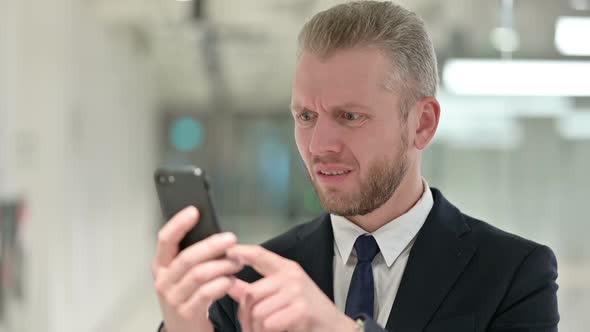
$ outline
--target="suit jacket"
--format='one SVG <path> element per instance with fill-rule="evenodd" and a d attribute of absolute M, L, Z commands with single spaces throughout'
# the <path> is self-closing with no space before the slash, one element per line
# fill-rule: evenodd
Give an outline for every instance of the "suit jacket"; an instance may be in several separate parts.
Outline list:
<path fill-rule="evenodd" d="M 432 189 L 434 205 L 411 250 L 408 262 L 385 329 L 379 326 L 372 319 L 366 319 L 365 331 L 425 332 L 446 331 L 458 332 L 475 331 L 521 332 L 530 331 L 556 331 L 559 318 L 557 307 L 557 260 L 550 248 L 502 231 L 484 222 L 465 215 L 443 197 L 438 190 Z M 327 296 L 333 300 L 333 271 L 334 239 L 329 215 L 325 214 L 310 222 L 300 225 L 281 235 L 263 244 L 265 248 L 299 263 Z M 210 318 L 218 332 L 241 331 L 237 317 L 238 306 L 230 297 L 224 297 L 210 307 Z M 246 268 L 237 275 L 242 279 L 251 282 L 261 278 L 253 269 Z"/>

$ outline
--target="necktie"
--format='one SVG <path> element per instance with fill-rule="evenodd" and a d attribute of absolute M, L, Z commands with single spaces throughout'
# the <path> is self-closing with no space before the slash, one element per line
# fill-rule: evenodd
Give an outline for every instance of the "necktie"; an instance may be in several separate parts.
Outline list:
<path fill-rule="evenodd" d="M 352 318 L 356 318 L 359 314 L 364 313 L 373 319 L 374 301 L 374 283 L 372 267 L 371 263 L 373 259 L 379 251 L 379 247 L 372 235 L 361 235 L 356 240 L 354 246 L 355 247 L 358 261 L 353 273 L 347 297 L 345 311 L 346 315 Z"/>

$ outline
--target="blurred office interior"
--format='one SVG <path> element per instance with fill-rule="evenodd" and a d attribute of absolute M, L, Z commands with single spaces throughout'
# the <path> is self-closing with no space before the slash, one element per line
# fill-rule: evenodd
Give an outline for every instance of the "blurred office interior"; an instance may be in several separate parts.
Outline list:
<path fill-rule="evenodd" d="M 151 174 L 158 165 L 189 163 L 204 167 L 211 176 L 215 202 L 223 228 L 236 232 L 242 243 L 258 243 L 319 213 L 320 208 L 295 148 L 289 103 L 298 29 L 312 14 L 341 1 L 325 0 L 184 0 L 1 0 L 0 5 L 0 332 L 153 331 L 161 319 L 149 272 L 156 233 L 162 222 Z M 417 12 L 425 21 L 435 44 L 440 65 L 442 118 L 435 140 L 426 153 L 423 170 L 430 185 L 438 188 L 467 213 L 551 247 L 558 257 L 560 275 L 558 281 L 562 331 L 583 332 L 590 326 L 590 258 L 588 204 L 590 180 L 590 0 L 404 0 L 398 2 Z"/>

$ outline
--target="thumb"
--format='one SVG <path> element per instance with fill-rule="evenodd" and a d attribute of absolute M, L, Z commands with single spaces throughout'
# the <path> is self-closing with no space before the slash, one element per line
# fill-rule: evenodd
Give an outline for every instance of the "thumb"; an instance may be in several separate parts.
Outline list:
<path fill-rule="evenodd" d="M 228 290 L 228 294 L 232 299 L 238 303 L 240 303 L 243 297 L 246 295 L 248 287 L 250 286 L 250 284 L 240 279 L 236 279 L 232 287 Z"/>

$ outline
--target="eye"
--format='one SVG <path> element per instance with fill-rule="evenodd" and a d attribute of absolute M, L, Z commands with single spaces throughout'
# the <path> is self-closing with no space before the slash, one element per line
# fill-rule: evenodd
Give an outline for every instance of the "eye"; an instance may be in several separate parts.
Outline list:
<path fill-rule="evenodd" d="M 342 115 L 343 118 L 348 121 L 354 121 L 358 120 L 362 118 L 362 115 L 357 113 L 347 112 L 343 112 Z"/>
<path fill-rule="evenodd" d="M 313 120 L 315 117 L 315 115 L 309 112 L 304 112 L 300 114 L 298 116 L 301 121 L 306 122 Z"/>
<path fill-rule="evenodd" d="M 342 112 L 340 115 L 340 117 L 348 122 L 355 122 L 361 120 L 365 119 L 364 118 L 363 114 L 350 112 Z"/>

